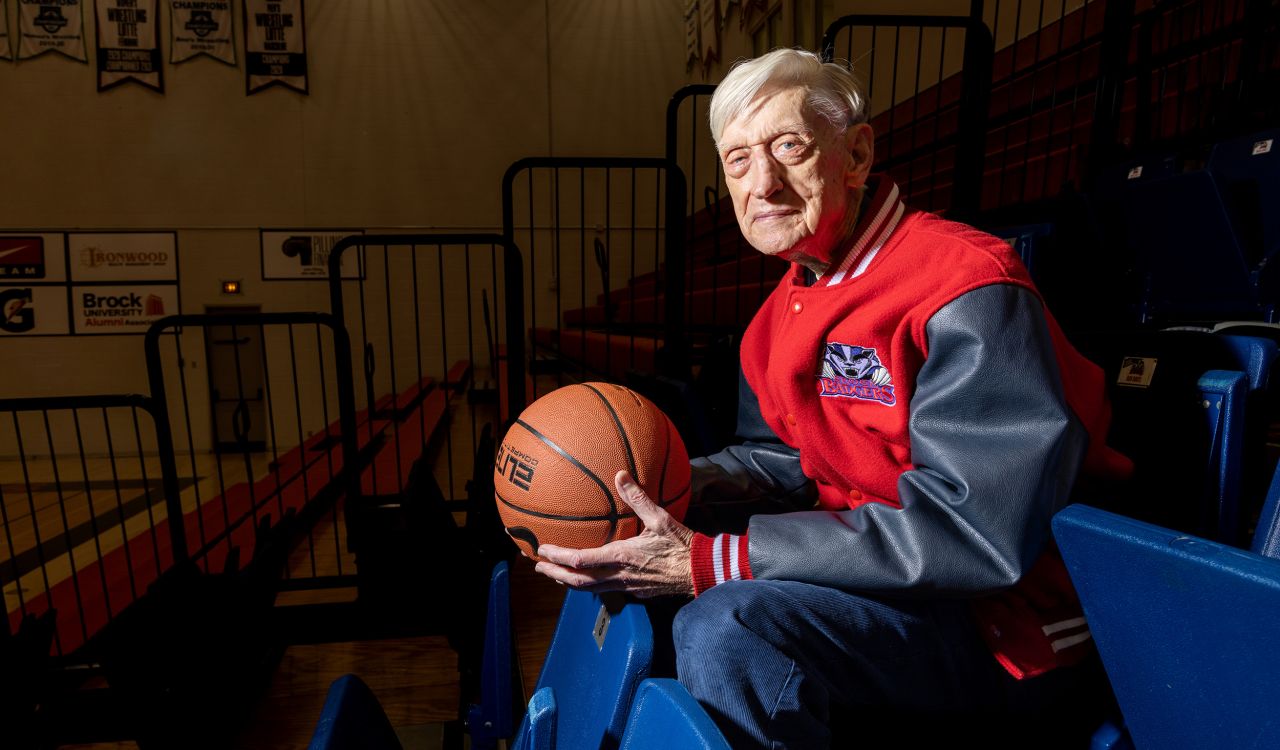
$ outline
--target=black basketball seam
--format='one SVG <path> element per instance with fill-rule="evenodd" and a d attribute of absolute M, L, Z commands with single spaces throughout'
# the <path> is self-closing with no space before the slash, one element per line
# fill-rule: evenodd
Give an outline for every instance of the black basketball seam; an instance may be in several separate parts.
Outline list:
<path fill-rule="evenodd" d="M 665 479 L 670 456 L 671 441 L 670 439 L 672 427 L 663 414 L 663 423 L 665 435 L 665 449 L 663 455 L 663 462 L 659 479 L 658 496 L 660 504 L 664 495 Z"/>
<path fill-rule="evenodd" d="M 619 515 L 616 501 L 613 494 L 598 476 L 559 446 L 530 425 L 518 418 L 516 423 L 526 429 L 534 436 L 576 467 L 599 486 L 610 504 L 610 513 L 608 517 L 610 524 L 609 538 L 615 535 Z"/>
<path fill-rule="evenodd" d="M 671 498 L 666 500 L 660 500 L 659 503 L 661 507 L 665 507 L 676 502 L 689 493 L 691 489 L 691 485 L 688 485 L 681 491 Z"/>
<path fill-rule="evenodd" d="M 615 425 L 617 431 L 622 440 L 627 456 L 629 470 L 634 481 L 639 484 L 639 478 L 635 463 L 634 455 L 626 432 L 616 411 L 611 404 L 598 389 L 588 384 L 580 384 L 591 390 L 601 401 L 607 409 Z"/>
<path fill-rule="evenodd" d="M 515 511 L 536 517 L 551 520 L 588 521 L 613 521 L 615 517 L 611 515 L 595 516 L 581 516 L 549 514 L 515 505 L 495 491 L 495 496 L 505 505 Z M 617 518 L 628 518 L 633 517 L 635 513 L 619 513 Z"/>

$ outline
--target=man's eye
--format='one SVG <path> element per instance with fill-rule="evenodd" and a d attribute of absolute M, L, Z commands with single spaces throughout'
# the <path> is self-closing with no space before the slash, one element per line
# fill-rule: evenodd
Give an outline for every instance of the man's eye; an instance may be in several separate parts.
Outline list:
<path fill-rule="evenodd" d="M 780 157 L 785 156 L 795 156 L 802 152 L 804 146 L 804 142 L 795 138 L 787 138 L 775 142 L 774 147 L 775 154 Z"/>

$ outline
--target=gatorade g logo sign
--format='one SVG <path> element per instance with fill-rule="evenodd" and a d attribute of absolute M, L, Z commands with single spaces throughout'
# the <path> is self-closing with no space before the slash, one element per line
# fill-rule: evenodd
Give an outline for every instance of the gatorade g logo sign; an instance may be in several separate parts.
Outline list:
<path fill-rule="evenodd" d="M 497 474 L 506 476 L 513 485 L 524 490 L 529 490 L 534 477 L 534 472 L 538 463 L 537 459 L 529 456 L 503 443 L 500 448 L 495 459 L 495 470 Z"/>
<path fill-rule="evenodd" d="M 11 333 L 23 333 L 31 330 L 35 326 L 34 311 L 31 305 L 32 299 L 32 290 L 27 288 L 0 290 L 0 330 Z"/>

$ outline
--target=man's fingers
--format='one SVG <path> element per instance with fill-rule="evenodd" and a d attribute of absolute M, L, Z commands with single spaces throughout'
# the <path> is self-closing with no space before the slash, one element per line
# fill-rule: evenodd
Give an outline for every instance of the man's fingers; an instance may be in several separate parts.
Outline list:
<path fill-rule="evenodd" d="M 614 566 L 620 564 L 613 542 L 602 547 L 587 549 L 576 549 L 559 547 L 548 544 L 540 545 L 536 553 L 545 560 L 569 568 L 581 569 L 597 567 Z"/>
<path fill-rule="evenodd" d="M 654 502 L 626 470 L 620 470 L 615 477 L 615 486 L 619 495 L 633 510 L 646 528 L 655 529 L 669 514 Z"/>

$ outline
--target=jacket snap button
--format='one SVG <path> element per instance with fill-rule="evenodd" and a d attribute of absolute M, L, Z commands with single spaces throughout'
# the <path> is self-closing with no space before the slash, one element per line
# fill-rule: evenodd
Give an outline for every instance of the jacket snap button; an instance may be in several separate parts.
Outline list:
<path fill-rule="evenodd" d="M 803 308 L 803 304 L 798 301 L 793 304 L 792 308 L 793 312 L 797 314 L 801 312 Z"/>
<path fill-rule="evenodd" d="M 851 489 L 848 493 L 848 498 L 855 501 L 863 499 L 863 494 L 857 489 Z"/>
<path fill-rule="evenodd" d="M 793 426 L 797 425 L 797 420 L 793 414 L 787 414 L 785 418 L 788 425 Z"/>

